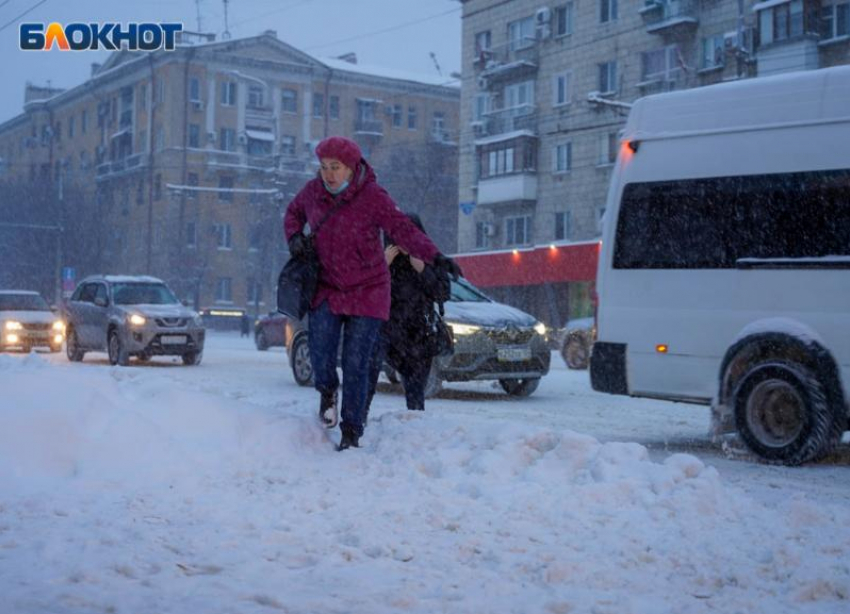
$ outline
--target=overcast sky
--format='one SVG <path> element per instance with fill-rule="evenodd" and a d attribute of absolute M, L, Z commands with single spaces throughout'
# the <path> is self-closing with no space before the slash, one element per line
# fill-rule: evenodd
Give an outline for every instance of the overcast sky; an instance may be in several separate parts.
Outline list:
<path fill-rule="evenodd" d="M 438 75 L 433 53 L 443 75 L 460 71 L 461 5 L 457 0 L 229 0 L 227 14 L 232 39 L 256 35 L 267 29 L 275 29 L 280 39 L 316 57 L 334 57 L 350 51 L 356 52 L 360 63 L 387 67 L 430 76 Z M 0 75 L 3 85 L 0 101 L 0 123 L 22 112 L 25 82 L 67 88 L 80 84 L 89 76 L 91 63 L 105 61 L 107 51 L 62 52 L 55 48 L 48 52 L 21 51 L 19 47 L 19 25 L 22 21 L 39 23 L 114 22 L 125 24 L 132 21 L 182 22 L 186 30 L 197 31 L 199 11 L 202 31 L 217 33 L 219 40 L 225 28 L 225 0 L 0 0 Z"/>

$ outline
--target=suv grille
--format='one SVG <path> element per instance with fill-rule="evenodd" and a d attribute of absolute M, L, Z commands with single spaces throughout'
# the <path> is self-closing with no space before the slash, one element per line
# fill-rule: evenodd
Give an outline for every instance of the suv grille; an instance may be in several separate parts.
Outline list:
<path fill-rule="evenodd" d="M 497 329 L 488 331 L 488 336 L 495 342 L 499 344 L 522 344 L 527 343 L 533 338 L 534 330 L 530 329 L 506 328 L 508 329 Z"/>
<path fill-rule="evenodd" d="M 49 330 L 53 325 L 49 323 L 24 323 L 22 327 L 26 330 L 35 331 L 42 331 Z"/>
<path fill-rule="evenodd" d="M 186 327 L 187 318 L 156 318 L 156 322 L 159 327 L 169 328 Z"/>

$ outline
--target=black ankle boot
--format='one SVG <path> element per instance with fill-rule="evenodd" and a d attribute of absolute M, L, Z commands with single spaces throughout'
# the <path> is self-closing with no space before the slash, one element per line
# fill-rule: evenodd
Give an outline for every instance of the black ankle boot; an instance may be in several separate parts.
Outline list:
<path fill-rule="evenodd" d="M 322 393 L 320 403 L 319 414 L 320 422 L 327 428 L 334 428 L 338 422 L 337 395 L 336 391 L 328 393 Z"/>
<path fill-rule="evenodd" d="M 359 436 L 353 432 L 347 429 L 342 431 L 342 434 L 340 442 L 337 448 L 338 452 L 352 447 L 359 448 Z"/>

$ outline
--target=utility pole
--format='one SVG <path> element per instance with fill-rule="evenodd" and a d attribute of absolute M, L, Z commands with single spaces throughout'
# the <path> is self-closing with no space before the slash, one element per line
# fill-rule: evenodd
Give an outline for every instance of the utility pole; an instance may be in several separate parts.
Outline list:
<path fill-rule="evenodd" d="M 201 1 L 202 0 L 195 0 L 196 6 L 197 30 L 199 33 L 203 32 L 202 25 Z"/>
<path fill-rule="evenodd" d="M 229 40 L 231 37 L 229 30 L 228 9 L 229 0 L 223 0 L 224 10 L 224 24 L 225 28 L 222 36 L 223 40 Z"/>

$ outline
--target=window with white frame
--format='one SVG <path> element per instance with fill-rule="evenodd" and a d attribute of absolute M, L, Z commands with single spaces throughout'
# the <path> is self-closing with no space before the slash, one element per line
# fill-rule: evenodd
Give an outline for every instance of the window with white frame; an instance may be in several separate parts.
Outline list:
<path fill-rule="evenodd" d="M 263 302 L 262 293 L 262 284 L 252 277 L 249 277 L 246 282 L 246 300 L 248 304 L 258 304 Z"/>
<path fill-rule="evenodd" d="M 284 88 L 281 92 L 281 110 L 285 113 L 297 113 L 297 91 L 290 88 Z"/>
<path fill-rule="evenodd" d="M 294 156 L 296 149 L 296 140 L 295 136 L 288 135 L 284 135 L 281 137 L 280 150 L 280 154 L 286 156 Z"/>
<path fill-rule="evenodd" d="M 233 106 L 236 104 L 237 94 L 237 86 L 236 82 L 226 81 L 221 83 L 221 96 L 220 101 L 222 106 Z"/>
<path fill-rule="evenodd" d="M 485 51 L 489 50 L 491 46 L 491 33 L 489 29 L 485 31 L 482 31 L 475 34 L 475 58 L 480 59 Z"/>
<path fill-rule="evenodd" d="M 324 116 L 324 103 L 325 101 L 324 94 L 320 93 L 313 93 L 312 97 L 313 117 L 316 118 L 320 118 Z"/>
<path fill-rule="evenodd" d="M 555 212 L 555 240 L 566 240 L 570 238 L 572 234 L 572 216 L 571 211 L 563 211 Z"/>
<path fill-rule="evenodd" d="M 506 110 L 510 110 L 511 114 L 515 116 L 524 115 L 532 112 L 534 104 L 534 81 L 526 81 L 519 83 L 511 84 L 505 87 L 504 92 L 504 106 Z"/>
<path fill-rule="evenodd" d="M 492 95 L 487 93 L 479 93 L 475 95 L 473 106 L 473 120 L 482 122 L 492 109 Z"/>
<path fill-rule="evenodd" d="M 431 128 L 432 138 L 439 142 L 447 140 L 447 135 L 445 125 L 445 114 L 441 111 L 434 111 L 432 118 L 432 124 Z"/>
<path fill-rule="evenodd" d="M 230 224 L 215 224 L 214 229 L 217 241 L 217 248 L 220 250 L 228 250 L 232 249 L 232 230 Z"/>
<path fill-rule="evenodd" d="M 201 100 L 200 89 L 200 80 L 195 77 L 191 77 L 189 83 L 189 97 L 190 101 L 194 102 L 198 102 Z"/>
<path fill-rule="evenodd" d="M 231 152 L 236 151 L 236 139 L 235 130 L 231 128 L 220 128 L 219 135 L 219 149 L 223 151 L 227 151 Z"/>
<path fill-rule="evenodd" d="M 616 20 L 618 16 L 618 0 L 599 0 L 600 4 L 600 23 L 606 23 Z"/>
<path fill-rule="evenodd" d="M 339 119 L 340 115 L 340 96 L 331 95 L 329 101 L 329 115 L 330 119 Z"/>
<path fill-rule="evenodd" d="M 553 106 L 559 106 L 569 104 L 571 101 L 571 93 L 572 71 L 567 71 L 562 73 L 558 74 L 553 77 Z"/>
<path fill-rule="evenodd" d="M 701 42 L 701 48 L 700 69 L 710 69 L 723 67 L 725 64 L 725 46 L 723 34 L 703 38 Z"/>
<path fill-rule="evenodd" d="M 609 61 L 598 65 L 599 77 L 599 91 L 602 93 L 612 93 L 617 91 L 617 61 Z"/>
<path fill-rule="evenodd" d="M 575 3 L 572 1 L 563 5 L 555 7 L 554 12 L 554 32 L 555 36 L 565 36 L 573 33 L 574 28 L 575 10 Z"/>
<path fill-rule="evenodd" d="M 191 248 L 195 248 L 197 245 L 197 227 L 195 222 L 188 222 L 186 225 L 186 247 Z"/>
<path fill-rule="evenodd" d="M 223 175 L 219 177 L 219 183 L 218 200 L 224 202 L 233 202 L 233 194 L 234 180 L 232 176 L 228 175 Z M 229 237 L 229 230 L 228 235 Z"/>
<path fill-rule="evenodd" d="M 766 8 L 759 11 L 759 26 L 760 44 L 765 45 L 803 35 L 803 0 L 791 0 L 791 1 Z"/>
<path fill-rule="evenodd" d="M 615 130 L 611 132 L 603 133 L 598 136 L 598 152 L 597 164 L 601 166 L 614 164 L 616 160 L 618 145 L 618 134 Z"/>
<path fill-rule="evenodd" d="M 264 88 L 259 85 L 253 84 L 249 86 L 248 93 L 248 106 L 252 108 L 262 108 L 264 105 Z"/>
<path fill-rule="evenodd" d="M 508 38 L 511 52 L 521 49 L 529 47 L 534 44 L 536 38 L 534 20 L 533 15 L 525 18 L 510 22 L 508 25 Z"/>
<path fill-rule="evenodd" d="M 394 128 L 398 128 L 402 127 L 403 109 L 401 104 L 394 104 L 392 108 L 392 125 Z"/>
<path fill-rule="evenodd" d="M 492 234 L 492 224 L 480 221 L 476 223 L 476 234 L 475 247 L 479 249 L 488 248 L 490 245 L 490 238 Z"/>
<path fill-rule="evenodd" d="M 515 170 L 515 148 L 512 146 L 488 150 L 486 154 L 484 173 L 484 177 L 489 177 L 513 173 Z"/>
<path fill-rule="evenodd" d="M 676 45 L 670 45 L 658 48 L 642 53 L 642 81 L 669 81 L 674 80 L 680 69 L 678 62 L 678 49 Z"/>
<path fill-rule="evenodd" d="M 199 178 L 198 173 L 193 172 L 189 172 L 187 175 L 187 185 L 191 188 L 195 188 L 199 186 Z M 186 191 L 187 198 L 193 199 L 197 197 L 197 191 L 191 189 Z"/>
<path fill-rule="evenodd" d="M 556 145 L 553 149 L 553 172 L 558 173 L 565 173 L 571 170 L 572 164 L 572 142 L 567 142 Z"/>
<path fill-rule="evenodd" d="M 846 2 L 837 4 L 821 6 L 821 37 L 825 40 L 846 37 L 850 36 L 850 2 Z"/>
<path fill-rule="evenodd" d="M 232 303 L 232 280 L 228 277 L 217 278 L 216 286 L 215 301 L 217 302 Z"/>
<path fill-rule="evenodd" d="M 200 148 L 200 125 L 193 123 L 188 125 L 188 147 L 193 148 Z"/>
<path fill-rule="evenodd" d="M 407 126 L 409 130 L 417 130 L 417 110 L 415 106 L 408 106 L 408 115 Z"/>
<path fill-rule="evenodd" d="M 530 236 L 531 216 L 517 216 L 515 217 L 509 217 L 505 219 L 505 245 L 526 245 L 530 243 Z"/>

